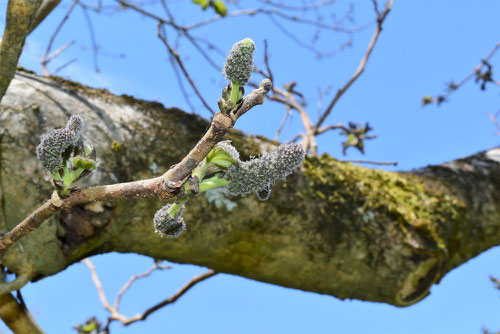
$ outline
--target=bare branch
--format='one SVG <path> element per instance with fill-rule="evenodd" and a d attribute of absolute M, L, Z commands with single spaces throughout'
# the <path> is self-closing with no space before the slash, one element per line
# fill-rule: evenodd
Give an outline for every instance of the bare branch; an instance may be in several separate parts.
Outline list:
<path fill-rule="evenodd" d="M 242 16 L 267 15 L 271 17 L 274 15 L 281 18 L 291 22 L 303 24 L 321 28 L 322 29 L 345 33 L 353 33 L 363 29 L 364 27 L 353 28 L 349 29 L 345 28 L 335 25 L 331 25 L 318 21 L 309 20 L 299 16 L 285 14 L 282 10 L 276 9 L 272 9 L 261 8 L 257 9 L 248 9 L 229 12 L 223 17 L 219 15 L 214 16 L 206 20 L 182 27 L 186 30 L 192 30 L 212 23 L 220 20 L 224 18 L 228 18 Z"/>
<path fill-rule="evenodd" d="M 382 165 L 388 165 L 397 166 L 398 164 L 398 162 L 397 161 L 387 162 L 382 162 L 366 160 L 351 159 L 349 160 L 343 160 L 335 159 L 341 162 L 358 163 L 363 164 Z"/>
<path fill-rule="evenodd" d="M 275 139 L 277 142 L 279 139 L 279 137 L 284 126 L 289 116 L 291 116 L 292 112 L 292 109 L 287 105 L 285 105 L 286 111 L 282 120 L 276 132 Z"/>
<path fill-rule="evenodd" d="M 162 270 L 169 269 L 172 267 L 170 266 L 161 266 L 159 261 L 156 261 L 154 265 L 149 269 L 146 272 L 132 276 L 127 282 L 120 290 L 118 293 L 114 303 L 114 308 L 118 311 L 123 294 L 127 291 L 136 280 L 147 277 L 157 270 Z"/>
<path fill-rule="evenodd" d="M 123 325 L 127 326 L 135 322 L 145 320 L 149 315 L 162 308 L 170 304 L 174 303 L 188 291 L 197 284 L 217 274 L 214 270 L 210 270 L 198 276 L 193 277 L 191 280 L 175 293 L 166 299 L 148 308 L 143 312 L 130 317 L 125 316 L 118 311 L 121 299 L 123 295 L 137 279 L 147 277 L 156 270 L 169 269 L 171 266 L 159 266 L 158 262 L 144 273 L 132 276 L 129 280 L 119 292 L 116 298 L 114 306 L 110 305 L 107 300 L 101 283 L 98 276 L 96 269 L 92 262 L 87 258 L 81 261 L 90 269 L 92 279 L 97 290 L 102 306 L 111 314 L 105 327 L 109 331 L 110 324 L 114 321 L 120 321 Z"/>
<path fill-rule="evenodd" d="M 51 75 L 54 75 L 61 71 L 68 66 L 73 63 L 77 61 L 77 58 L 73 58 L 62 65 L 58 67 L 53 71 Z"/>
<path fill-rule="evenodd" d="M 148 309 L 143 313 L 130 318 L 125 322 L 122 323 L 127 326 L 137 321 L 146 320 L 149 315 L 162 308 L 170 304 L 174 303 L 194 286 L 199 283 L 217 274 L 214 270 L 208 270 L 208 271 L 198 276 L 193 277 L 191 280 L 174 294 L 168 298 L 161 302 Z"/>
<path fill-rule="evenodd" d="M 500 135 L 500 110 L 498 110 L 495 114 L 491 113 L 492 114 L 487 113 L 488 116 L 492 121 L 497 129 L 497 134 Z"/>
<path fill-rule="evenodd" d="M 13 281 L 9 282 L 4 282 L 0 281 L 0 295 L 9 293 L 20 289 L 25 285 L 32 279 L 32 275 L 28 273 L 22 273 L 16 277 Z"/>
<path fill-rule="evenodd" d="M 0 295 L 0 317 L 4 322 L 14 333 L 25 334 L 44 334 L 43 330 L 38 325 L 22 301 L 18 301 L 11 293 Z"/>
<path fill-rule="evenodd" d="M 370 41 L 367 49 L 359 65 L 354 74 L 341 89 L 339 89 L 334 97 L 321 116 L 316 123 L 315 128 L 317 129 L 323 124 L 326 119 L 330 114 L 336 104 L 343 95 L 350 87 L 359 77 L 364 71 L 364 70 L 382 30 L 382 25 L 384 21 L 389 13 L 391 9 L 393 4 L 393 0 L 389 0 L 386 4 L 385 10 L 381 13 L 377 12 L 377 25 L 374 33 Z"/>
<path fill-rule="evenodd" d="M 269 99 L 280 102 L 291 108 L 296 110 L 299 114 L 304 127 L 306 132 L 302 142 L 305 152 L 309 152 L 309 149 L 312 155 L 317 155 L 317 143 L 315 137 L 314 131 L 314 127 L 308 113 L 303 106 L 298 103 L 294 95 L 293 90 L 294 85 L 290 83 L 288 91 L 286 90 L 274 87 L 273 90 L 276 94 L 269 96 Z"/>
<path fill-rule="evenodd" d="M 41 64 L 42 72 L 44 76 L 48 76 L 50 74 L 47 70 L 47 64 L 55 57 L 61 52 L 64 50 L 58 49 L 59 53 L 56 51 L 53 55 L 49 56 L 48 56 L 52 48 L 53 43 L 56 37 L 60 31 L 61 29 L 68 19 L 75 6 L 78 4 L 79 0 L 74 0 L 72 4 L 69 8 L 65 15 L 50 38 L 48 45 L 46 50 L 42 56 Z"/>
<path fill-rule="evenodd" d="M 205 107 L 213 116 L 215 113 L 205 100 L 199 91 L 197 87 L 187 71 L 178 53 L 172 48 L 163 35 L 161 30 L 162 24 L 161 22 L 158 22 L 158 26 L 157 35 L 158 37 L 163 43 L 167 48 L 169 53 L 173 56 L 180 68 L 186 78 L 195 92 L 197 96 L 198 96 Z"/>
<path fill-rule="evenodd" d="M 95 33 L 91 19 L 88 13 L 88 9 L 84 6 L 82 5 L 80 6 L 84 15 L 87 25 L 90 37 L 91 44 L 93 55 L 93 60 L 94 68 L 95 72 L 99 72 L 98 62 L 97 61 L 99 50 L 99 48 L 96 40 Z"/>
<path fill-rule="evenodd" d="M 95 267 L 91 261 L 87 258 L 86 258 L 81 261 L 90 269 L 91 273 L 91 276 L 98 293 L 99 298 L 103 307 L 111 313 L 115 312 L 114 308 L 109 304 L 106 298 L 102 285 L 100 281 Z"/>
<path fill-rule="evenodd" d="M 480 89 L 484 89 L 486 82 L 490 82 L 498 86 L 500 82 L 494 80 L 491 76 L 491 68 L 490 61 L 493 56 L 500 50 L 500 42 L 498 42 L 489 52 L 487 56 L 481 60 L 481 63 L 477 65 L 474 69 L 457 83 L 453 82 L 448 83 L 445 93 L 433 97 L 431 96 L 427 96 L 423 98 L 422 103 L 423 106 L 430 104 L 434 102 L 438 105 L 447 100 L 450 95 L 451 95 L 469 81 L 474 78 L 483 81 L 483 83 Z M 485 69 L 490 74 L 485 76 L 485 73 L 481 73 Z"/>

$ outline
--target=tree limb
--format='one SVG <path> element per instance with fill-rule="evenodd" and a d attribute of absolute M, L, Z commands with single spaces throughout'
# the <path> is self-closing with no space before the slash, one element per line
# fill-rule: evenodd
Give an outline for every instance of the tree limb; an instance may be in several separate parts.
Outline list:
<path fill-rule="evenodd" d="M 16 299 L 11 293 L 0 295 L 0 317 L 9 328 L 16 334 L 44 334 L 43 330 L 38 325 L 33 318 L 24 304 Z"/>
<path fill-rule="evenodd" d="M 363 73 L 367 63 L 371 55 L 375 45 L 382 30 L 382 26 L 387 16 L 392 8 L 393 0 L 389 0 L 386 4 L 385 10 L 381 14 L 378 10 L 377 5 L 375 8 L 377 15 L 377 25 L 374 33 L 373 34 L 366 51 L 358 67 L 352 77 L 339 89 L 334 97 L 320 117 L 317 122 L 315 126 L 316 129 L 319 129 L 331 112 L 336 104 L 343 95 L 349 88 L 359 77 Z"/>
<path fill-rule="evenodd" d="M 7 7 L 6 22 L 4 33 L 2 37 L 0 48 L 0 101 L 1 101 L 14 75 L 26 38 L 30 32 L 34 17 L 37 12 L 42 0 L 9 0 Z"/>
<path fill-rule="evenodd" d="M 60 0 L 43 0 L 37 12 L 36 13 L 32 23 L 30 27 L 29 32 L 30 33 L 36 29 L 39 25 L 57 6 L 62 1 Z"/>
<path fill-rule="evenodd" d="M 154 232 L 152 221 L 153 213 L 164 204 L 156 199 L 108 201 L 106 197 L 96 202 L 75 205 L 63 211 L 20 240 L 3 255 L 2 262 L 12 272 L 21 273 L 29 266 L 35 281 L 53 275 L 85 257 L 108 252 L 137 253 L 154 258 L 209 267 L 218 272 L 228 273 L 278 285 L 336 296 L 389 303 L 400 306 L 412 305 L 428 295 L 429 289 L 449 271 L 500 242 L 500 147 L 461 159 L 405 173 L 392 173 L 364 168 L 340 162 L 326 155 L 307 158 L 300 171 L 287 178 L 286 184 L 278 182 L 268 202 L 260 202 L 251 196 L 243 198 L 222 198 L 234 205 L 218 208 L 211 198 L 203 195 L 194 198 L 184 213 L 187 231 L 175 240 L 162 238 Z M 63 125 L 71 112 L 80 114 L 88 123 L 85 132 L 95 143 L 100 163 L 89 182 L 93 184 L 107 184 L 162 177 L 160 171 L 183 159 L 186 151 L 195 146 L 195 159 L 203 157 L 204 147 L 196 148 L 200 137 L 210 125 L 207 121 L 174 108 L 166 109 L 161 104 L 137 100 L 128 96 L 115 96 L 106 91 L 93 89 L 58 78 L 42 78 L 21 71 L 13 81 L 0 110 L 0 168 L 2 204 L 0 218 L 0 226 L 3 231 L 11 230 L 51 192 L 51 185 L 36 159 L 35 148 L 41 135 L 49 129 Z M 263 138 L 248 136 L 233 130 L 226 135 L 240 151 L 242 159 L 265 152 L 276 143 Z M 171 180 L 182 180 L 186 175 L 187 168 L 176 167 Z M 247 110 L 244 103 L 240 112 Z"/>
<path fill-rule="evenodd" d="M 127 326 L 138 321 L 146 320 L 148 316 L 166 306 L 175 302 L 189 290 L 197 284 L 217 274 L 214 270 L 210 270 L 200 275 L 194 277 L 173 295 L 158 303 L 146 309 L 146 310 L 131 317 L 128 317 L 122 314 L 118 310 L 121 298 L 121 297 L 130 286 L 136 279 L 149 276 L 154 271 L 160 268 L 157 263 L 147 271 L 141 274 L 133 276 L 118 293 L 114 306 L 108 303 L 102 285 L 100 281 L 95 267 L 89 259 L 85 259 L 81 261 L 90 269 L 92 279 L 97 290 L 102 306 L 111 314 L 105 327 L 105 332 L 110 330 L 109 329 L 110 324 L 114 321 L 118 321 Z"/>

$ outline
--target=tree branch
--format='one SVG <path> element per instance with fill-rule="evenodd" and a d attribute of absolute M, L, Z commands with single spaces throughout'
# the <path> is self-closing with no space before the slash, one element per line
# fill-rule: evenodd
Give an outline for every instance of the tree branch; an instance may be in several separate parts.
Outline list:
<path fill-rule="evenodd" d="M 0 294 L 0 317 L 9 328 L 16 334 L 45 334 L 35 321 L 24 303 L 20 294 L 17 295 L 21 300 L 17 300 L 10 292 L 5 294 Z M 8 284 L 2 281 L 0 279 L 0 284 Z"/>
<path fill-rule="evenodd" d="M 0 256 L 20 238 L 36 229 L 56 212 L 70 208 L 75 205 L 98 201 L 110 201 L 118 199 L 145 198 L 167 199 L 175 196 L 191 172 L 234 125 L 237 119 L 253 107 L 262 104 L 272 85 L 269 80 L 265 78 L 262 82 L 262 87 L 253 91 L 243 99 L 241 105 L 236 111 L 233 118 L 220 112 L 215 115 L 209 128 L 205 134 L 191 151 L 186 155 L 182 161 L 174 166 L 161 177 L 131 182 L 102 186 L 90 187 L 72 192 L 67 198 L 60 199 L 54 191 L 52 198 L 39 207 L 14 228 L 5 234 L 0 235 Z"/>
<path fill-rule="evenodd" d="M 389 0 L 386 4 L 385 10 L 381 14 L 376 7 L 377 17 L 377 25 L 374 33 L 370 41 L 367 49 L 358 67 L 352 77 L 345 83 L 343 87 L 338 90 L 336 94 L 323 113 L 319 118 L 315 126 L 316 129 L 319 129 L 326 119 L 329 116 L 336 104 L 343 95 L 350 87 L 360 76 L 364 71 L 364 70 L 382 30 L 382 26 L 387 16 L 392 8 L 393 0 Z"/>
<path fill-rule="evenodd" d="M 58 6 L 61 1 L 62 0 L 43 0 L 34 18 L 30 28 L 29 33 L 30 33 L 35 30 L 44 19 Z"/>
<path fill-rule="evenodd" d="M 145 320 L 148 316 L 166 306 L 175 302 L 193 287 L 197 284 L 217 274 L 214 270 L 210 270 L 200 275 L 194 277 L 178 291 L 168 298 L 148 308 L 143 312 L 130 317 L 126 316 L 118 312 L 121 297 L 136 279 L 146 277 L 156 270 L 161 268 L 157 263 L 147 271 L 141 274 L 131 277 L 118 294 L 114 306 L 110 305 L 107 300 L 101 283 L 98 277 L 96 269 L 92 262 L 88 259 L 81 260 L 91 270 L 91 276 L 98 293 L 102 306 L 111 314 L 105 327 L 109 331 L 110 324 L 114 321 L 120 321 L 123 325 L 127 326 L 135 322 Z"/>
<path fill-rule="evenodd" d="M 0 101 L 1 101 L 14 75 L 18 62 L 20 56 L 22 52 L 25 40 L 29 33 L 35 16 L 40 6 L 42 0 L 9 0 L 7 7 L 6 20 L 5 28 L 0 47 Z"/>
<path fill-rule="evenodd" d="M 9 248 L 2 258 L 3 265 L 16 274 L 23 273 L 28 265 L 34 278 L 42 279 L 55 274 L 86 257 L 107 252 L 135 253 L 179 263 L 189 263 L 273 284 L 336 296 L 389 303 L 400 306 L 414 304 L 426 296 L 433 284 L 454 268 L 482 252 L 500 243 L 500 147 L 451 162 L 405 173 L 368 169 L 338 161 L 326 155 L 307 158 L 301 169 L 288 178 L 286 184 L 277 183 L 269 200 L 263 203 L 252 196 L 241 198 L 222 198 L 232 205 L 218 208 L 211 197 L 202 195 L 194 198 L 184 214 L 188 231 L 176 239 L 165 239 L 154 233 L 152 215 L 164 204 L 157 200 L 104 200 L 70 207 L 17 242 L 20 246 Z M 100 184 L 161 177 L 161 171 L 181 160 L 189 149 L 195 147 L 210 123 L 192 114 L 126 96 L 115 96 L 106 91 L 93 89 L 58 78 L 45 78 L 20 72 L 13 81 L 2 107 L 0 126 L 2 212 L 0 222 L 2 231 L 12 230 L 52 188 L 35 157 L 34 148 L 45 130 L 59 126 L 68 117 L 67 110 L 78 112 L 88 122 L 86 135 L 94 139 L 101 163 L 89 181 Z M 267 151 L 276 144 L 262 137 L 252 137 L 233 130 L 228 135 L 244 160 Z M 176 175 L 183 180 L 182 167 Z M 114 140 L 122 145 L 119 152 Z"/>

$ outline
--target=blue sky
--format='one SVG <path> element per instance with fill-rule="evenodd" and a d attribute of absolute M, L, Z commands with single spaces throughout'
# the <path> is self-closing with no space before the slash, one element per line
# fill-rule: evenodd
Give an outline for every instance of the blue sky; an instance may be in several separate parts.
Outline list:
<path fill-rule="evenodd" d="M 421 107 L 420 100 L 425 95 L 442 93 L 446 82 L 459 79 L 468 74 L 500 39 L 500 1 L 432 0 L 410 1 L 401 0 L 396 2 L 364 74 L 341 100 L 328 120 L 328 124 L 350 121 L 370 122 L 379 138 L 367 143 L 365 157 L 352 150 L 346 158 L 399 162 L 398 167 L 387 167 L 388 170 L 406 170 L 453 159 L 498 145 L 500 138 L 485 113 L 498 111 L 499 91 L 491 86 L 484 92 L 472 83 L 467 84 L 439 108 L 435 106 Z M 229 275 L 219 275 L 199 285 L 176 303 L 151 316 L 147 321 L 124 328 L 115 324 L 112 333 L 289 333 L 479 333 L 482 326 L 500 330 L 500 291 L 494 290 L 488 279 L 489 274 L 500 276 L 500 248 L 496 247 L 447 274 L 439 285 L 434 286 L 429 297 L 416 305 L 402 309 L 382 304 L 356 301 L 340 301 L 331 297 L 273 286 Z M 52 69 L 72 58 L 78 60 L 59 74 L 93 86 L 104 87 L 117 94 L 127 94 L 173 106 L 189 109 L 178 87 L 165 50 L 156 37 L 155 23 L 128 11 L 114 15 L 92 15 L 102 53 L 98 60 L 101 73 L 93 71 L 88 32 L 80 8 L 76 10 L 55 42 L 54 49 L 74 39 L 76 44 L 54 62 Z M 316 118 L 318 88 L 331 87 L 332 93 L 351 76 L 364 52 L 374 27 L 369 27 L 353 36 L 353 46 L 328 58 L 317 60 L 313 54 L 285 36 L 263 16 L 239 20 L 229 19 L 196 31 L 197 35 L 214 40 L 221 49 L 228 51 L 234 42 L 246 37 L 252 37 L 257 45 L 257 66 L 262 66 L 263 38 L 268 39 L 271 64 L 277 86 L 297 79 L 298 87 L 311 101 L 308 110 Z M 49 333 L 72 333 L 71 327 L 93 315 L 105 320 L 106 314 L 100 304 L 87 268 L 81 264 L 75 264 L 61 274 L 27 286 L 23 290 L 26 301 L 40 325 Z M 186 265 L 175 265 L 174 269 L 156 274 L 134 286 L 124 298 L 122 312 L 132 315 L 173 292 L 190 278 L 205 269 Z M 152 260 L 135 255 L 109 254 L 93 258 L 109 298 L 113 301 L 116 293 L 131 275 L 146 270 Z M 186 65 L 206 99 L 214 106 L 225 82 L 223 77 L 203 61 L 187 43 L 181 41 L 180 50 Z M 64 0 L 62 4 L 29 38 L 21 60 L 23 66 L 36 71 L 40 70 L 40 58 L 51 34 L 71 2 Z M 281 106 L 268 101 L 238 121 L 237 128 L 249 133 L 273 137 L 284 111 Z M 189 2 L 173 1 L 172 9 L 178 22 L 187 23 L 211 16 L 209 12 L 202 12 Z M 340 135 L 332 132 L 319 137 L 320 150 L 341 159 Z M 319 49 L 334 51 L 347 39 L 343 34 L 328 33 L 320 36 Z M 359 25 L 373 20 L 370 1 L 357 1 L 354 15 Z M 298 115 L 283 130 L 282 140 L 289 139 L 302 129 Z M 284 24 L 303 40 L 307 40 L 312 31 L 294 25 Z M 198 99 L 186 85 L 197 114 L 208 116 Z M 257 1 L 239 1 L 244 8 L 257 6 Z M 3 30 L 5 5 L 2 1 L 0 15 Z M 347 8 L 348 2 L 338 1 L 339 12 Z M 109 54 L 126 54 L 125 58 L 113 57 Z M 216 55 L 221 65 L 224 57 Z M 492 63 L 500 62 L 498 54 Z"/>

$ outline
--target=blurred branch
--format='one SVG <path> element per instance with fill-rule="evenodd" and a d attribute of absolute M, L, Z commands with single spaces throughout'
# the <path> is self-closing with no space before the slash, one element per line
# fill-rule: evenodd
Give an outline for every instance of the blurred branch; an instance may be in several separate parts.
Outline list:
<path fill-rule="evenodd" d="M 19 290 L 17 292 L 17 299 L 10 293 L 0 292 L 0 317 L 7 326 L 16 334 L 42 334 L 44 333 L 31 315 L 25 303 Z M 7 284 L 14 283 L 12 282 L 6 282 L 3 277 L 5 273 L 3 266 L 0 269 L 0 286 Z M 18 276 L 14 282 L 19 278 Z"/>
<path fill-rule="evenodd" d="M 30 29 L 30 33 L 37 28 L 40 23 L 44 20 L 61 1 L 62 0 L 43 0 L 43 1 L 38 10 L 35 16 L 31 26 Z"/>
<path fill-rule="evenodd" d="M 448 97 L 472 79 L 475 78 L 475 82 L 481 82 L 481 90 L 485 90 L 487 82 L 499 86 L 500 82 L 495 80 L 492 73 L 492 66 L 490 62 L 491 58 L 495 55 L 500 48 L 500 42 L 498 42 L 490 51 L 485 58 L 482 59 L 480 64 L 477 65 L 471 72 L 458 82 L 456 83 L 452 81 L 452 82 L 447 83 L 447 88 L 444 94 L 435 96 L 425 96 L 422 100 L 422 105 L 425 106 L 434 103 L 438 105 L 448 100 Z"/>
<path fill-rule="evenodd" d="M 75 42 L 72 41 L 57 50 L 49 56 L 53 44 L 56 37 L 67 20 L 75 7 L 79 2 L 79 0 L 74 0 L 72 4 L 69 8 L 65 15 L 50 38 L 46 51 L 42 54 L 41 65 L 42 72 L 44 76 L 49 76 L 50 74 L 47 69 L 47 66 L 50 61 L 56 57 L 63 51 L 71 46 Z"/>
<path fill-rule="evenodd" d="M 347 160 L 343 160 L 335 159 L 341 162 L 356 163 L 363 164 L 382 165 L 388 165 L 397 166 L 398 164 L 398 162 L 397 161 L 387 162 L 382 162 L 366 160 L 352 159 Z"/>
<path fill-rule="evenodd" d="M 500 135 L 500 110 L 497 111 L 497 112 L 493 114 L 494 113 L 487 113 L 488 117 L 491 119 L 498 131 L 497 130 L 497 135 Z"/>
<path fill-rule="evenodd" d="M 91 276 L 98 293 L 99 298 L 103 306 L 110 314 L 104 329 L 104 333 L 108 333 L 110 324 L 114 321 L 118 321 L 127 326 L 135 322 L 145 320 L 149 315 L 170 304 L 174 303 L 188 291 L 197 284 L 217 274 L 214 270 L 210 270 L 198 276 L 193 277 L 191 280 L 175 293 L 171 296 L 139 313 L 131 317 L 128 317 L 118 312 L 122 296 L 131 286 L 137 279 L 148 277 L 149 275 L 158 270 L 170 269 L 170 266 L 160 266 L 158 261 L 149 269 L 145 272 L 137 275 L 132 276 L 119 292 L 115 301 L 114 306 L 110 305 L 107 300 L 101 283 L 98 276 L 96 268 L 90 260 L 87 258 L 81 261 L 91 270 Z"/>
<path fill-rule="evenodd" d="M 98 59 L 99 47 L 96 40 L 95 32 L 88 10 L 86 6 L 80 5 L 80 7 L 82 10 L 87 26 L 89 33 L 91 45 L 93 56 L 93 60 L 94 68 L 95 72 L 99 72 Z"/>
<path fill-rule="evenodd" d="M 316 21 L 307 19 L 302 16 L 298 16 L 285 14 L 281 9 L 272 9 L 261 8 L 257 9 L 247 9 L 229 12 L 223 17 L 219 15 L 210 18 L 190 25 L 182 27 L 187 30 L 192 30 L 212 23 L 222 19 L 241 16 L 267 15 L 271 17 L 276 16 L 285 20 L 296 23 L 303 24 L 320 28 L 326 30 L 350 34 L 361 30 L 365 28 L 364 26 L 350 29 L 334 25 L 326 24 L 320 21 Z"/>

